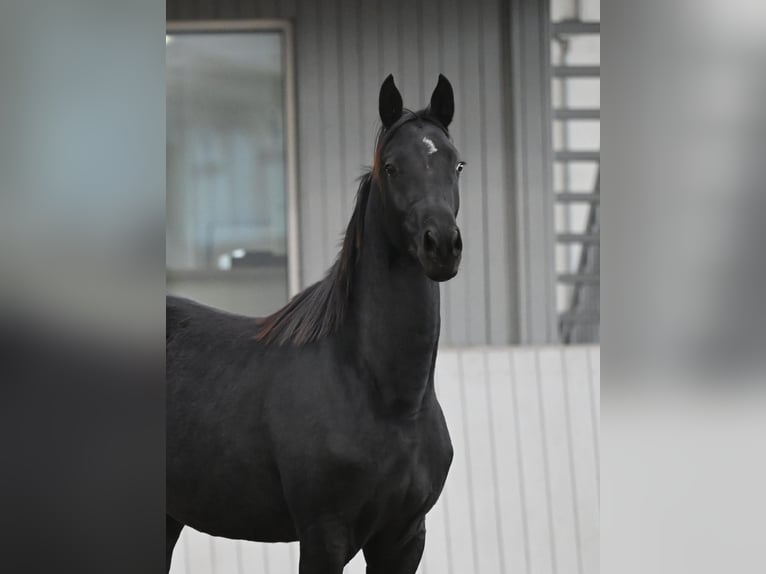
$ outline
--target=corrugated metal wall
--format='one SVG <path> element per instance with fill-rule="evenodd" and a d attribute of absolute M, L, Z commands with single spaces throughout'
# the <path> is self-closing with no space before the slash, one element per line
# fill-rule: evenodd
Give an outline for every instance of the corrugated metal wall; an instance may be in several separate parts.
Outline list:
<path fill-rule="evenodd" d="M 442 342 L 449 344 L 507 344 L 517 340 L 513 315 L 515 291 L 511 282 L 512 241 L 506 171 L 508 148 L 505 137 L 504 52 L 502 1 L 496 0 L 461 1 L 457 0 L 167 0 L 168 21 L 267 18 L 289 18 L 295 26 L 298 133 L 299 194 L 302 282 L 306 285 L 320 278 L 335 257 L 341 234 L 351 210 L 357 178 L 372 160 L 373 140 L 377 125 L 377 97 L 380 84 L 388 73 L 393 73 L 407 107 L 420 108 L 426 104 L 440 71 L 446 75 L 455 86 L 457 110 L 451 134 L 469 165 L 462 177 L 462 205 L 459 219 L 465 243 L 462 269 L 458 277 L 442 287 Z"/>
<path fill-rule="evenodd" d="M 427 542 L 419 574 L 597 574 L 599 570 L 599 454 L 600 352 L 597 347 L 487 348 L 443 349 L 437 359 L 436 390 L 449 427 L 455 451 L 455 459 L 442 497 L 427 517 Z M 176 548 L 171 574 L 284 574 L 298 571 L 298 544 L 258 544 L 211 537 L 186 528 Z M 364 573 L 364 561 L 361 552 L 344 571 L 351 574 Z"/>

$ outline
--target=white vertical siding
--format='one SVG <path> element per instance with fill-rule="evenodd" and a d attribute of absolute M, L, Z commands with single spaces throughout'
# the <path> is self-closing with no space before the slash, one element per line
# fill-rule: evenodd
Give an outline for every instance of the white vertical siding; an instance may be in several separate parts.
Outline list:
<path fill-rule="evenodd" d="M 351 209 L 362 166 L 371 164 L 377 121 L 377 97 L 380 84 L 388 73 L 393 73 L 409 108 L 425 107 L 441 71 L 451 80 L 456 92 L 456 116 L 451 130 L 455 143 L 468 163 L 462 182 L 462 207 L 458 220 L 463 233 L 465 248 L 461 274 L 443 286 L 442 343 L 454 345 L 508 344 L 517 340 L 513 325 L 514 292 L 510 284 L 513 246 L 506 165 L 509 153 L 504 132 L 506 109 L 503 76 L 504 48 L 502 2 L 498 0 L 358 0 L 167 0 L 168 21 L 261 18 L 287 18 L 295 22 L 301 275 L 304 286 L 318 280 L 333 261 Z"/>
<path fill-rule="evenodd" d="M 437 391 L 453 440 L 456 456 L 442 497 L 427 518 L 427 543 L 419 574 L 598 574 L 599 568 L 598 430 L 599 412 L 599 347 L 442 349 L 437 360 Z M 297 544 L 260 544 L 212 538 L 186 528 L 177 544 L 172 574 L 283 574 L 298 572 Z M 365 574 L 361 552 L 346 568 L 345 573 Z"/>

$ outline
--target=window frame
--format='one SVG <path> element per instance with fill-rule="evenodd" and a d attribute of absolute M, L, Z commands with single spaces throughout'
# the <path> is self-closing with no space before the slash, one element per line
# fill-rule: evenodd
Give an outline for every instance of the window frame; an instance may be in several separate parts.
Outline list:
<path fill-rule="evenodd" d="M 213 20 L 191 21 L 170 21 L 166 23 L 166 34 L 209 33 L 278 32 L 282 37 L 282 61 L 284 74 L 285 168 L 286 196 L 285 200 L 287 268 L 287 282 L 288 300 L 300 291 L 300 248 L 298 200 L 297 159 L 297 117 L 295 83 L 295 57 L 293 24 L 287 19 L 253 19 L 251 20 Z"/>

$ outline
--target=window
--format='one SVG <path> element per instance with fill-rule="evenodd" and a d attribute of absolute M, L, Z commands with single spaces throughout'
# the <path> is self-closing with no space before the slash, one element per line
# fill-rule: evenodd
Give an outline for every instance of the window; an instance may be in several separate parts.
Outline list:
<path fill-rule="evenodd" d="M 295 206 L 292 93 L 288 24 L 284 23 L 237 23 L 169 25 L 166 42 L 167 114 L 167 203 L 166 259 L 168 291 L 231 311 L 251 315 L 265 315 L 283 305 L 297 286 Z"/>

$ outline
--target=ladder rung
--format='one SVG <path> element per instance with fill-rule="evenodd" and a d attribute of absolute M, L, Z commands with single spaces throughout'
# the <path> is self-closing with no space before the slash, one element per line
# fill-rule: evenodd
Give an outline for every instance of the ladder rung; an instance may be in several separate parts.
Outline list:
<path fill-rule="evenodd" d="M 558 233 L 555 240 L 559 243 L 571 243 L 569 244 L 577 243 L 593 245 L 600 243 L 600 234 L 576 233 Z"/>
<path fill-rule="evenodd" d="M 565 77 L 600 77 L 600 66 L 553 66 L 553 75 L 560 78 Z"/>
<path fill-rule="evenodd" d="M 563 109 L 554 109 L 554 118 L 558 120 L 600 120 L 600 109 L 571 109 L 563 108 Z"/>
<path fill-rule="evenodd" d="M 574 312 L 570 311 L 568 312 L 560 313 L 558 317 L 560 323 L 573 324 L 598 324 L 600 321 L 600 313 L 597 311 L 578 311 Z"/>
<path fill-rule="evenodd" d="M 600 34 L 600 22 L 573 20 L 552 23 L 552 29 L 554 34 L 586 35 L 591 34 Z"/>
<path fill-rule="evenodd" d="M 576 285 L 574 284 L 589 285 L 598 285 L 600 282 L 600 275 L 586 274 L 568 273 L 566 274 L 559 274 L 557 277 L 559 282 L 562 283 Z"/>
<path fill-rule="evenodd" d="M 585 203 L 600 203 L 600 194 L 590 193 L 592 192 L 584 193 L 561 192 L 555 194 L 555 201 L 562 203 L 576 203 L 580 202 Z"/>
<path fill-rule="evenodd" d="M 554 160 L 562 162 L 600 162 L 600 151 L 579 151 L 567 150 L 565 151 L 558 151 L 554 152 Z"/>

